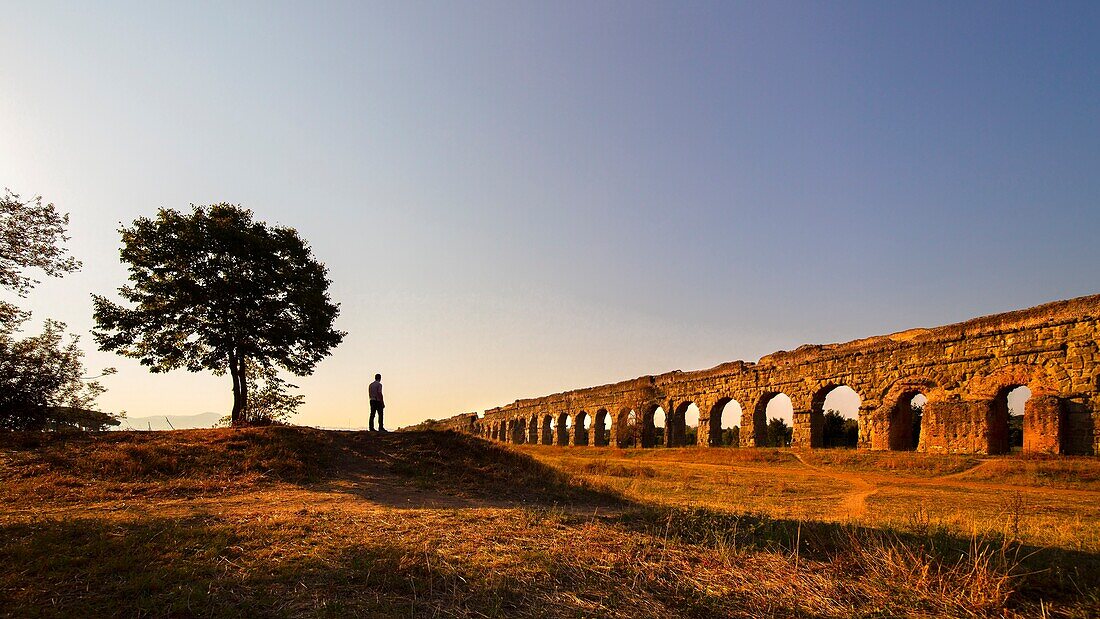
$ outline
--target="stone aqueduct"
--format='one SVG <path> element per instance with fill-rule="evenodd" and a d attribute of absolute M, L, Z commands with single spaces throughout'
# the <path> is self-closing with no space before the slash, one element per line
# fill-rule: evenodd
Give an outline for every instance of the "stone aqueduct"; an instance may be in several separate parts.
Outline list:
<path fill-rule="evenodd" d="M 506 442 L 569 445 L 655 445 L 654 413 L 660 408 L 667 412 L 664 439 L 668 446 L 686 445 L 685 413 L 693 402 L 699 409 L 699 446 L 719 445 L 722 408 L 732 399 L 742 406 L 740 446 L 763 446 L 768 402 L 780 393 L 788 395 L 793 405 L 793 448 L 814 448 L 822 445 L 825 398 L 833 388 L 848 386 L 860 395 L 858 445 L 860 449 L 940 452 L 1003 453 L 1009 451 L 1007 392 L 1022 385 L 1032 392 L 1024 408 L 1023 451 L 1068 454 L 1100 454 L 1100 294 L 928 329 L 916 329 L 839 344 L 810 345 L 765 356 L 755 363 L 735 361 L 702 371 L 677 371 L 524 400 L 478 413 L 468 413 L 431 423 L 430 427 L 455 430 Z M 925 396 L 918 443 L 914 446 L 911 402 L 919 393 Z"/>

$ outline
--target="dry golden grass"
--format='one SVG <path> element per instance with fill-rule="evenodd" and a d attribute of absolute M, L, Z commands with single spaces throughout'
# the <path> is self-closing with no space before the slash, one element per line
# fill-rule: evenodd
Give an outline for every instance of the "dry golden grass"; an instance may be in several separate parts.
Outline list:
<path fill-rule="evenodd" d="M 0 436 L 0 616 L 685 617 L 1094 616 L 1100 609 L 1100 543 L 1034 543 L 1044 532 L 1026 519 L 1057 504 L 1059 493 L 1078 493 L 1044 527 L 1077 517 L 1083 538 L 1096 529 L 1093 492 L 1032 488 L 1051 502 L 1014 502 L 1012 490 L 956 477 L 930 477 L 923 464 L 900 468 L 914 473 L 859 474 L 851 462 L 805 464 L 786 450 L 744 450 L 734 455 L 713 450 L 512 449 L 463 436 L 435 433 L 371 435 L 288 428 L 119 434 L 72 438 Z M 978 495 L 1004 527 L 970 530 L 954 520 L 948 502 L 966 502 L 951 493 Z M 845 518 L 840 509 L 855 496 L 862 496 L 863 515 Z"/>
<path fill-rule="evenodd" d="M 976 466 L 980 461 L 977 456 L 967 455 L 946 455 L 909 452 L 873 452 L 851 449 L 817 449 L 800 454 L 801 459 L 808 464 L 842 470 L 860 472 L 894 473 L 911 476 L 939 476 L 963 472 Z"/>
<path fill-rule="evenodd" d="M 1100 491 L 1100 470 L 1094 457 L 1069 457 L 1015 455 L 992 458 L 983 461 L 981 465 L 967 472 L 963 479 L 1019 485 L 1088 490 Z"/>
<path fill-rule="evenodd" d="M 909 522 L 929 519 L 958 535 L 1005 536 L 1038 546 L 1100 552 L 1100 492 L 1084 481 L 1100 473 L 1100 459 L 1012 457 L 981 459 L 971 456 L 939 456 L 911 452 L 880 454 L 839 449 L 797 453 L 778 450 L 789 458 L 780 466 L 760 466 L 750 455 L 733 458 L 711 452 L 754 452 L 750 449 L 636 450 L 632 453 L 600 448 L 575 448 L 567 450 L 545 446 L 525 446 L 520 449 L 547 464 L 569 472 L 595 485 L 601 484 L 634 500 L 673 506 L 694 506 L 739 513 L 759 513 L 774 517 L 867 524 L 905 530 Z M 631 470 L 648 468 L 654 475 L 622 477 L 600 473 L 619 466 Z M 1040 466 L 1048 475 L 1038 481 L 1028 472 Z M 868 464 L 858 464 L 859 457 L 867 457 Z"/>

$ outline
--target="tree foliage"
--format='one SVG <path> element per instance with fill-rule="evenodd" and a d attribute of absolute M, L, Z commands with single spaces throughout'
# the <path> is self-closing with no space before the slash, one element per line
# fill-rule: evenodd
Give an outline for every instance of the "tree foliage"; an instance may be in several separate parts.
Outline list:
<path fill-rule="evenodd" d="M 80 262 L 69 255 L 64 243 L 70 239 L 65 233 L 69 221 L 68 214 L 59 214 L 52 203 L 44 204 L 40 195 L 25 201 L 17 194 L 5 189 L 5 194 L 0 200 L 0 285 L 24 297 L 39 281 L 26 274 L 27 269 L 38 269 L 52 277 L 59 277 L 80 269 Z"/>
<path fill-rule="evenodd" d="M 740 439 L 739 437 L 740 429 L 739 425 L 722 429 L 720 444 L 723 446 L 740 447 Z"/>
<path fill-rule="evenodd" d="M 767 425 L 765 442 L 767 446 L 776 447 L 786 447 L 790 446 L 793 435 L 793 430 L 786 424 L 784 420 L 777 418 L 770 418 Z"/>
<path fill-rule="evenodd" d="M 44 204 L 40 195 L 25 201 L 20 195 L 6 189 L 0 200 L 0 289 L 6 289 L 23 298 L 39 281 L 27 273 L 37 268 L 48 276 L 59 277 L 79 269 L 81 263 L 69 255 L 64 243 L 70 239 L 66 234 L 68 215 L 59 213 L 51 202 Z M 30 315 L 9 302 L 0 300 L 0 328 L 10 332 L 18 328 L 19 324 L 28 319 Z"/>
<path fill-rule="evenodd" d="M 1022 449 L 1023 445 L 1024 431 L 1023 427 L 1024 418 L 1024 414 L 1010 414 L 1008 418 L 1008 438 L 1010 448 L 1017 448 Z"/>
<path fill-rule="evenodd" d="M 911 404 L 912 414 L 912 430 L 911 449 L 916 449 L 919 444 L 924 408 L 924 404 L 916 404 Z"/>
<path fill-rule="evenodd" d="M 24 338 L 17 337 L 17 331 L 30 315 L 11 303 L 0 300 L 0 429 L 39 430 L 49 427 L 66 427 L 101 428 L 115 421 L 109 416 L 89 410 L 104 390 L 99 383 L 84 378 L 83 353 L 78 346 L 78 338 L 74 336 L 66 340 L 64 323 L 46 320 L 42 333 Z M 79 269 L 81 263 L 69 255 L 65 246 L 68 215 L 58 213 L 53 204 L 44 204 L 40 196 L 26 200 L 6 189 L 0 201 L 0 286 L 23 298 L 40 282 L 28 273 L 35 269 L 55 278 Z"/>
<path fill-rule="evenodd" d="M 244 412 L 245 422 L 256 425 L 287 422 L 304 402 L 304 396 L 293 393 L 289 390 L 298 389 L 296 385 L 290 384 L 281 378 L 276 368 L 269 366 L 265 367 L 253 361 L 248 361 L 250 368 L 248 375 L 256 378 L 256 389 L 250 394 L 248 406 Z"/>
<path fill-rule="evenodd" d="M 825 412 L 823 418 L 823 443 L 825 447 L 856 447 L 858 443 L 858 422 L 854 419 L 847 419 L 838 411 L 829 409 Z"/>
<path fill-rule="evenodd" d="M 51 414 L 53 408 L 64 407 L 91 409 L 96 399 L 104 390 L 98 382 L 84 380 L 83 353 L 78 346 L 78 338 L 74 336 L 65 341 L 65 324 L 48 319 L 41 334 L 21 339 L 14 338 L 10 330 L 0 333 L 0 427 L 17 430 L 42 430 L 57 420 Z"/>
<path fill-rule="evenodd" d="M 278 366 L 298 376 L 311 374 L 315 365 L 343 340 L 344 333 L 333 328 L 339 307 L 329 298 L 327 272 L 295 230 L 254 220 L 252 211 L 225 203 L 207 206 L 193 206 L 190 214 L 163 208 L 155 218 L 140 218 L 120 230 L 123 243 L 121 258 L 129 267 L 129 284 L 119 289 L 120 297 L 131 306 L 116 303 L 101 296 L 94 296 L 95 337 L 101 348 L 138 359 L 155 373 L 181 368 L 194 372 L 208 370 L 220 375 L 227 372 L 232 376 L 234 401 L 231 417 L 234 424 L 247 422 L 250 390 L 257 367 L 262 374 Z"/>

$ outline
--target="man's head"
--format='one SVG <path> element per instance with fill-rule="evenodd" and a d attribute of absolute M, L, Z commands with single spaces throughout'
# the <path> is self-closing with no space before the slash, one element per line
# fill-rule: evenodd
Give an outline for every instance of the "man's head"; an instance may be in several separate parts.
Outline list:
<path fill-rule="evenodd" d="M 378 381 L 382 380 L 381 379 L 381 374 L 376 374 L 375 376 L 375 380 Z"/>

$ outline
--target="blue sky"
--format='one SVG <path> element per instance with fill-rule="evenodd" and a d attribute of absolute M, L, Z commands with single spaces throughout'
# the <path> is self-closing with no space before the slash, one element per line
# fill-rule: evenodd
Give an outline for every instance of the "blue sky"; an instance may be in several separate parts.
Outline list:
<path fill-rule="evenodd" d="M 228 200 L 252 208 L 260 218 L 296 227 L 330 268 L 348 339 L 302 386 L 308 399 L 300 422 L 334 426 L 363 424 L 367 378 L 378 370 L 386 376 L 391 426 L 483 408 L 525 397 L 674 369 L 694 369 L 796 347 L 948 322 L 1096 292 L 1100 251 L 1100 7 L 1094 3 L 545 3 L 58 4 L 5 2 L 0 29 L 0 184 L 24 194 L 40 194 L 72 214 L 71 248 L 86 263 L 82 273 L 41 285 L 24 304 L 85 334 L 90 327 L 90 295 L 123 284 L 116 227 L 159 208 Z M 89 364 L 118 366 L 102 405 L 135 415 L 229 410 L 229 379 L 179 372 L 153 377 L 135 363 L 91 350 Z"/>

